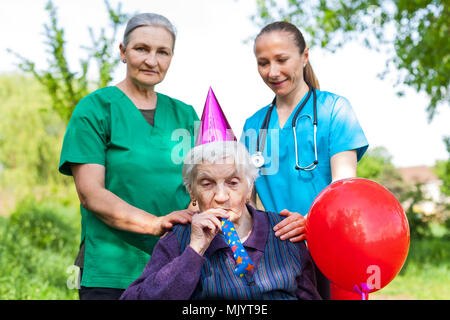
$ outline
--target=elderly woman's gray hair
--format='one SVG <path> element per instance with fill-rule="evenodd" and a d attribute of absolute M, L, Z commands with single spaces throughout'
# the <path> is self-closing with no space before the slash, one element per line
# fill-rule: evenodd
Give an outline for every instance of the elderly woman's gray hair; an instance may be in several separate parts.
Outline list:
<path fill-rule="evenodd" d="M 172 35 L 173 39 L 173 49 L 175 45 L 176 35 L 176 30 L 172 23 L 165 17 L 161 15 L 153 13 L 143 13 L 133 16 L 128 22 L 124 34 L 122 45 L 126 48 L 129 42 L 130 35 L 132 31 L 139 27 L 146 26 L 155 26 L 164 28 Z"/>
<path fill-rule="evenodd" d="M 230 163 L 234 163 L 238 174 L 242 174 L 247 180 L 249 188 L 250 188 L 257 177 L 259 170 L 253 164 L 250 158 L 250 155 L 246 148 L 242 143 L 235 141 L 217 141 L 210 143 L 199 145 L 191 149 L 185 158 L 182 171 L 183 182 L 187 190 L 191 193 L 193 183 L 197 173 L 196 169 L 197 165 L 206 162 L 218 164 Z"/>

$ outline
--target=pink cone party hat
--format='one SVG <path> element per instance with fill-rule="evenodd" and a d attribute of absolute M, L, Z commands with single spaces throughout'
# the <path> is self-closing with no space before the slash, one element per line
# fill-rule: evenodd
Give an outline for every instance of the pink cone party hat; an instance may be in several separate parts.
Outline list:
<path fill-rule="evenodd" d="M 222 109 L 219 104 L 211 87 L 210 86 L 208 93 L 205 104 L 201 119 L 201 122 L 196 143 L 198 145 L 216 141 L 228 141 L 237 140 L 224 114 Z"/>
<path fill-rule="evenodd" d="M 237 141 L 235 136 L 217 100 L 211 87 L 210 86 L 208 93 L 203 112 L 201 122 L 197 139 L 196 146 L 217 141 Z M 226 242 L 231 249 L 236 263 L 236 267 L 234 273 L 241 279 L 246 273 L 254 268 L 254 265 L 240 240 L 232 222 L 225 219 L 221 219 L 222 232 Z"/>

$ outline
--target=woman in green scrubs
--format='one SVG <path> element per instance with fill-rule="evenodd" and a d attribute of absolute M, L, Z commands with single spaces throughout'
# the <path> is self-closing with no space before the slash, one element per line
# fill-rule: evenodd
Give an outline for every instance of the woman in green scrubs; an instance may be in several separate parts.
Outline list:
<path fill-rule="evenodd" d="M 183 155 L 179 152 L 180 136 L 188 140 L 188 149 L 194 144 L 194 122 L 199 119 L 192 106 L 155 91 L 155 85 L 163 81 L 172 59 L 175 41 L 175 29 L 165 17 L 154 14 L 141 14 L 134 17 L 128 22 L 120 48 L 122 61 L 127 67 L 126 78 L 115 86 L 102 88 L 83 98 L 76 107 L 67 128 L 61 153 L 59 172 L 73 176 L 81 204 L 82 229 L 80 251 L 76 263 L 82 269 L 80 299 L 117 299 L 128 285 L 138 277 L 147 263 L 157 239 L 175 224 L 190 223 L 193 211 L 188 209 L 190 198 L 183 185 L 181 172 Z"/>

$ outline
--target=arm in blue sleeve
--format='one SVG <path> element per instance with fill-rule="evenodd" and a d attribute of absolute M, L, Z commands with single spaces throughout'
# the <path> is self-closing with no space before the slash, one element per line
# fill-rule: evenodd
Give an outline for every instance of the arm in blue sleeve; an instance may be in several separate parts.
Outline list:
<path fill-rule="evenodd" d="M 180 254 L 176 236 L 172 233 L 170 233 L 159 240 L 154 249 L 152 256 L 140 277 L 131 284 L 122 295 L 120 299 L 127 300 L 188 300 L 192 295 L 199 281 L 201 268 L 204 262 L 205 258 L 201 256 L 189 246 Z"/>
<path fill-rule="evenodd" d="M 330 158 L 336 154 L 343 151 L 356 150 L 357 154 L 357 160 L 359 161 L 364 154 L 368 147 L 368 142 L 352 107 L 349 101 L 343 97 L 339 97 L 336 101 L 331 114 L 330 123 L 330 147 L 329 154 Z"/>

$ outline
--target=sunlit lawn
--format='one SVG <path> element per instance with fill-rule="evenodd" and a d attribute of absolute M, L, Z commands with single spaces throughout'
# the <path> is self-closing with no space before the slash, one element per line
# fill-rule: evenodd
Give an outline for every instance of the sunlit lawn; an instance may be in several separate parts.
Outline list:
<path fill-rule="evenodd" d="M 446 300 L 450 299 L 450 240 L 443 238 L 439 238 L 422 240 L 415 240 L 411 242 L 411 246 L 407 262 L 404 268 L 396 278 L 384 288 L 378 292 L 370 295 L 370 299 L 407 299 Z"/>
<path fill-rule="evenodd" d="M 435 266 L 431 265 L 427 265 L 422 267 L 415 265 L 409 265 L 405 274 L 399 275 L 389 284 L 384 288 L 378 292 L 371 294 L 369 299 L 407 299 L 446 300 L 450 299 L 450 270 L 448 265 L 439 265 Z"/>

